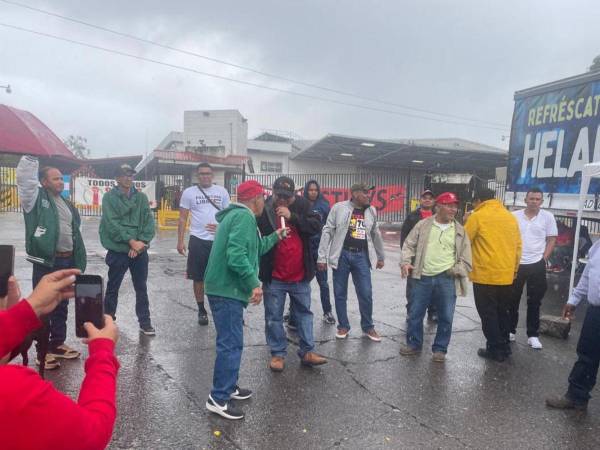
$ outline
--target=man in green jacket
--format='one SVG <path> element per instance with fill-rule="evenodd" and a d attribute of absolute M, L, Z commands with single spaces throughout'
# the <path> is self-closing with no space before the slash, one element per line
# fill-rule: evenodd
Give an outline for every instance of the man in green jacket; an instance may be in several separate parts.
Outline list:
<path fill-rule="evenodd" d="M 104 248 L 108 250 L 105 261 L 109 268 L 107 288 L 104 303 L 105 312 L 115 319 L 118 300 L 118 292 L 125 274 L 129 269 L 136 294 L 136 313 L 142 334 L 152 336 L 156 334 L 151 322 L 147 289 L 148 265 L 149 260 L 147 250 L 150 242 L 155 234 L 154 218 L 150 209 L 147 196 L 142 192 L 137 191 L 133 185 L 133 176 L 136 172 L 128 164 L 123 164 L 119 169 L 116 178 L 117 185 L 103 196 L 102 203 L 102 216 L 99 231 L 101 243 Z"/>
<path fill-rule="evenodd" d="M 20 202 L 24 212 L 27 260 L 33 263 L 32 284 L 34 288 L 44 275 L 58 270 L 76 268 L 83 272 L 86 267 L 86 251 L 80 231 L 81 220 L 77 209 L 66 199 L 62 197 L 64 186 L 62 173 L 55 167 L 44 167 L 40 170 L 37 158 L 23 155 L 17 167 L 17 183 Z M 74 359 L 79 357 L 80 353 L 65 344 L 67 332 L 68 301 L 62 301 L 47 319 L 47 327 L 38 335 L 40 339 L 49 339 L 48 353 L 45 358 L 45 370 L 57 369 L 61 365 L 56 359 Z M 39 356 L 36 362 L 40 364 Z M 40 349 L 38 344 L 38 355 Z"/>
<path fill-rule="evenodd" d="M 206 403 L 208 410 L 228 419 L 242 419 L 245 415 L 233 405 L 230 400 L 244 400 L 251 397 L 252 392 L 237 385 L 243 346 L 243 311 L 250 301 L 254 306 L 260 303 L 263 295 L 260 282 L 258 278 L 259 258 L 270 250 L 284 236 L 287 229 L 280 229 L 263 238 L 259 234 L 256 218 L 262 215 L 264 207 L 264 189 L 258 182 L 251 180 L 239 185 L 237 193 L 239 203 L 232 203 L 225 209 L 216 213 L 216 219 L 219 224 L 204 277 L 205 287 L 217 334 L 216 341 L 216 358 L 213 376 L 213 388 Z"/>

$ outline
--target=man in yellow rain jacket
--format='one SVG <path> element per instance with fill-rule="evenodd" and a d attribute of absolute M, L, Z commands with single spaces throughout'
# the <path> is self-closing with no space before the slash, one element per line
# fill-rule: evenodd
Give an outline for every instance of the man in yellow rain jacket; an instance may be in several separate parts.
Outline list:
<path fill-rule="evenodd" d="M 499 200 L 495 200 L 495 192 L 488 189 L 482 189 L 475 194 L 474 201 L 475 209 L 466 222 L 464 227 L 471 241 L 473 269 L 469 276 L 472 280 L 476 307 L 482 323 L 482 329 L 487 342 L 486 347 L 478 350 L 479 356 L 501 362 L 510 355 L 509 338 L 510 325 L 509 306 L 513 281 L 519 268 L 522 246 L 518 222 Z"/>

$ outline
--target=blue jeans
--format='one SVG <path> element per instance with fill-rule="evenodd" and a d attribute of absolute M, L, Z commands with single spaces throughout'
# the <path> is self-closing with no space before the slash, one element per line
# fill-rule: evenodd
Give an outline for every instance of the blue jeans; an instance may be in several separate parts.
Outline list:
<path fill-rule="evenodd" d="M 136 294 L 136 313 L 140 326 L 147 326 L 151 325 L 147 287 L 148 268 L 149 258 L 146 250 L 135 258 L 129 258 L 128 254 L 115 252 L 109 249 L 104 262 L 109 266 L 107 288 L 104 301 L 105 313 L 110 315 L 115 319 L 118 300 L 118 293 L 125 274 L 128 269 L 131 274 L 132 280 Z"/>
<path fill-rule="evenodd" d="M 207 295 L 216 331 L 216 356 L 213 375 L 213 387 L 211 393 L 212 398 L 221 404 L 228 402 L 237 385 L 243 347 L 243 316 L 244 304 L 238 300 L 223 297 Z"/>
<path fill-rule="evenodd" d="M 364 333 L 374 328 L 372 317 L 373 304 L 370 263 L 367 251 L 361 252 L 350 252 L 346 250 L 342 250 L 338 263 L 337 269 L 333 269 L 333 282 L 336 312 L 338 320 L 338 329 L 351 329 L 347 313 L 347 296 L 349 275 L 352 274 L 352 278 L 358 299 L 361 318 L 361 327 Z"/>
<path fill-rule="evenodd" d="M 57 307 L 50 314 L 48 318 L 49 336 L 49 348 L 53 349 L 65 343 L 67 333 L 68 301 L 66 300 L 59 303 Z M 66 269 L 70 269 L 74 268 L 74 261 L 72 257 L 62 258 L 56 257 L 52 268 L 47 267 L 40 264 L 33 264 L 32 281 L 33 288 L 35 288 L 43 276 L 56 271 Z"/>
<path fill-rule="evenodd" d="M 433 301 L 437 303 L 438 324 L 435 338 L 432 347 L 432 351 L 446 353 L 450 341 L 456 298 L 455 281 L 453 277 L 444 272 L 433 276 L 426 276 L 422 275 L 420 279 L 414 279 L 412 289 L 406 340 L 407 344 L 412 348 L 421 349 L 423 342 L 423 321 L 427 308 Z"/>
<path fill-rule="evenodd" d="M 271 351 L 272 356 L 286 357 L 287 337 L 283 325 L 283 318 L 286 294 L 289 295 L 300 341 L 298 354 L 301 358 L 308 352 L 314 351 L 313 324 L 313 314 L 310 309 L 311 299 L 310 283 L 306 281 L 298 282 L 285 282 L 274 279 L 269 283 L 264 283 L 263 288 L 265 315 L 265 329 L 266 339 Z"/>
<path fill-rule="evenodd" d="M 332 307 L 330 299 L 330 292 L 328 282 L 328 275 L 327 271 L 318 271 L 317 269 L 315 276 L 320 289 L 320 297 L 322 308 L 324 314 L 332 312 Z M 318 247 L 316 252 L 313 252 L 313 256 L 316 267 Z"/>

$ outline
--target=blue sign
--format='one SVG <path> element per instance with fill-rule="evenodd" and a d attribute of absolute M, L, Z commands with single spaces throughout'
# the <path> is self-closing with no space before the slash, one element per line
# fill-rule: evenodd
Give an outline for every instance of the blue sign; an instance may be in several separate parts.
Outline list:
<path fill-rule="evenodd" d="M 71 181 L 71 176 L 69 175 L 63 175 L 64 189 L 61 194 L 62 197 L 66 199 L 70 199 L 71 189 L 70 185 Z"/>
<path fill-rule="evenodd" d="M 525 192 L 532 186 L 536 186 L 549 193 L 579 193 L 582 167 L 586 164 L 600 159 L 600 80 L 557 90 L 543 94 L 516 99 L 513 117 L 509 153 L 508 176 L 508 191 Z M 600 187 L 600 180 L 592 180 L 589 193 L 596 193 Z"/>

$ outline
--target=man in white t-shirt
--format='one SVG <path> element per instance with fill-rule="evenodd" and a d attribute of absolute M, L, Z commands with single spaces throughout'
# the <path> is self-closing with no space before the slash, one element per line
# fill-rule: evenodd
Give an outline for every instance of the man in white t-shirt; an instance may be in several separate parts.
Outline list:
<path fill-rule="evenodd" d="M 527 283 L 527 328 L 528 344 L 535 349 L 543 349 L 539 338 L 540 308 L 542 299 L 547 289 L 546 274 L 546 268 L 547 262 L 553 250 L 558 232 L 555 218 L 552 214 L 541 209 L 543 201 L 543 193 L 538 187 L 533 187 L 525 195 L 526 209 L 513 212 L 519 224 L 522 242 L 522 254 L 518 272 L 513 284 L 513 297 L 509 308 L 511 324 L 509 339 L 514 342 L 518 320 L 519 305 L 525 283 Z"/>
<path fill-rule="evenodd" d="M 207 163 L 200 163 L 197 168 L 197 174 L 198 184 L 184 190 L 179 203 L 180 216 L 178 226 L 178 239 L 177 250 L 182 255 L 186 256 L 186 247 L 184 242 L 185 230 L 189 213 L 191 212 L 190 234 L 188 247 L 189 251 L 187 257 L 187 278 L 193 280 L 194 293 L 198 307 L 198 323 L 203 326 L 208 324 L 207 312 L 204 306 L 204 276 L 217 226 L 216 213 L 229 205 L 230 201 L 229 195 L 225 188 L 213 184 L 213 172 L 211 166 Z"/>

